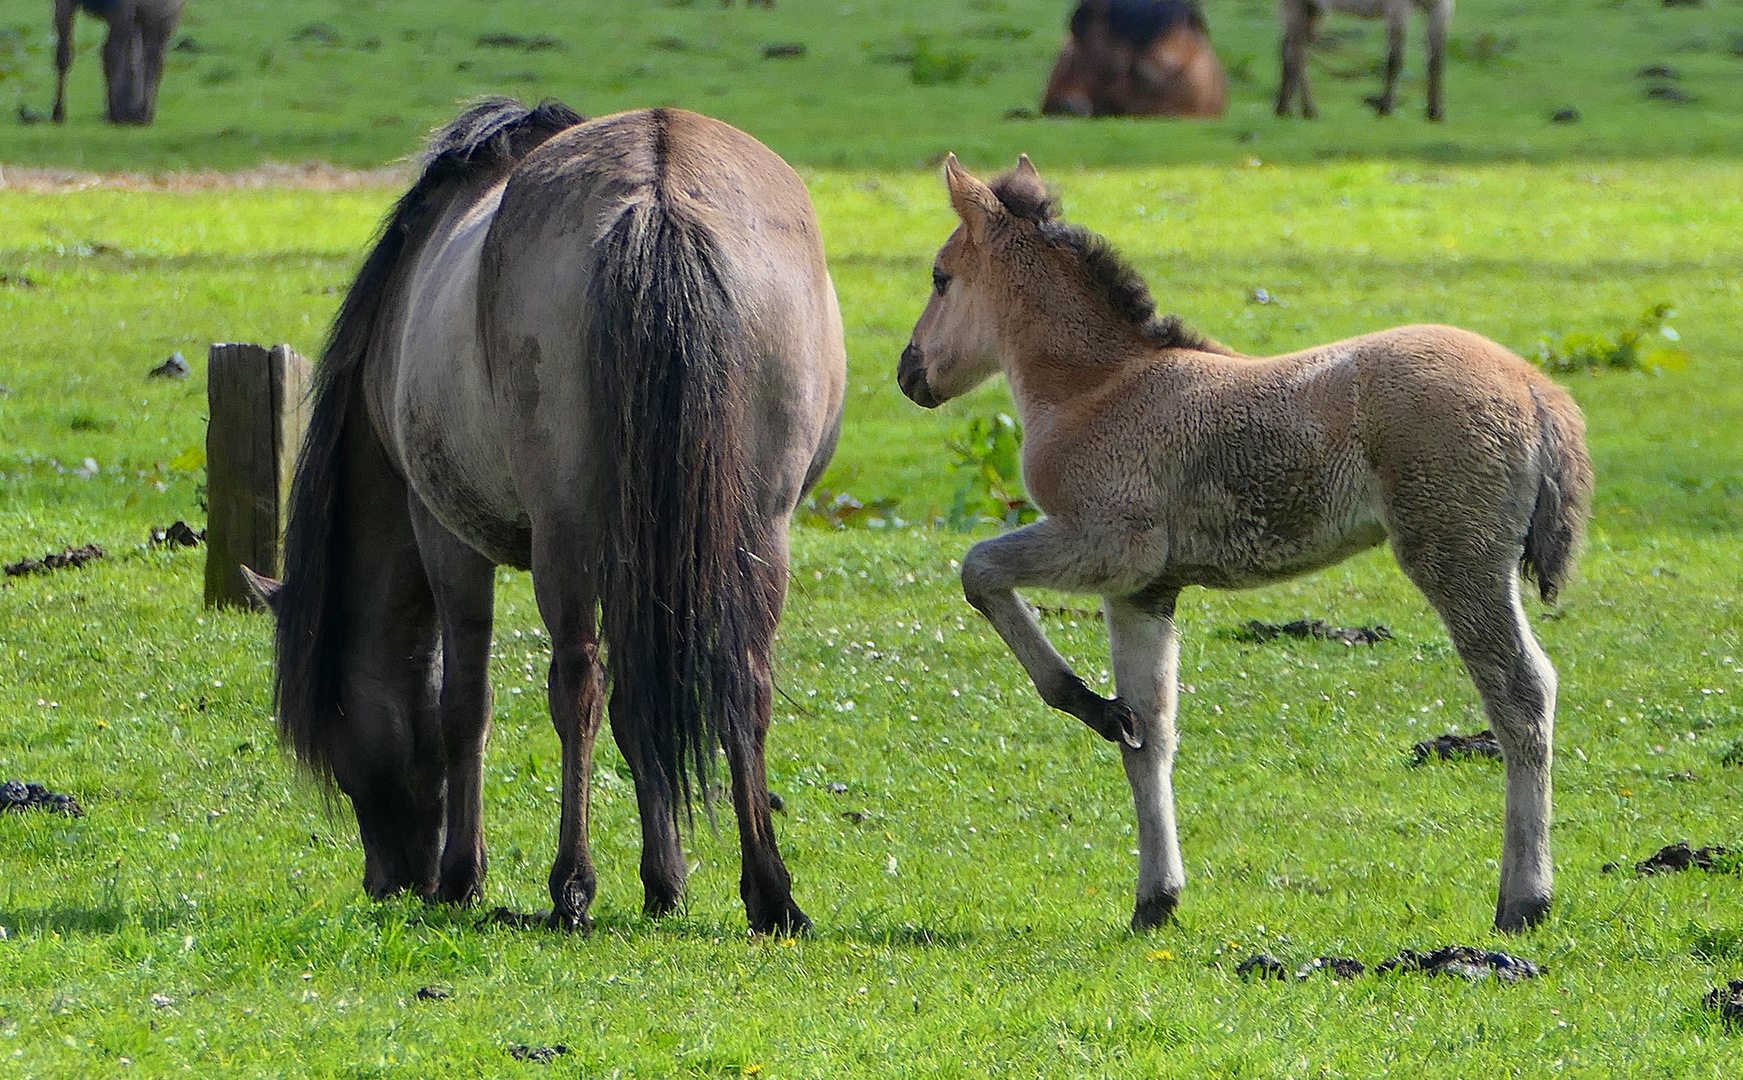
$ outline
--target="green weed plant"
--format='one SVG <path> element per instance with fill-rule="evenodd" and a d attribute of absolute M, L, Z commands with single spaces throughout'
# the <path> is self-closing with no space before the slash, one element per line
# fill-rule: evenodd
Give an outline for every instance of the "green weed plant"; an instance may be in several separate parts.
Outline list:
<path fill-rule="evenodd" d="M 1625 371 L 1655 374 L 1668 370 L 1682 370 L 1687 364 L 1688 352 L 1678 344 L 1681 335 L 1668 323 L 1676 311 L 1670 302 L 1660 302 L 1644 310 L 1634 323 L 1609 334 L 1571 333 L 1552 341 L 1543 338 L 1537 346 L 1536 359 L 1540 366 L 1555 374 L 1585 373 L 1594 375 L 1606 371 Z"/>

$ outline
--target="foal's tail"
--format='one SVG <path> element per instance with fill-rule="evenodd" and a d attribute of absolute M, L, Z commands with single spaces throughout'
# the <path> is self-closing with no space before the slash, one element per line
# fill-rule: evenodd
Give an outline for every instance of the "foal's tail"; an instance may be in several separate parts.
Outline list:
<path fill-rule="evenodd" d="M 284 547 L 284 585 L 275 599 L 277 667 L 275 689 L 281 739 L 320 780 L 332 780 L 330 734 L 340 722 L 341 655 L 345 647 L 340 590 L 347 545 L 359 543 L 351 532 L 362 525 L 346 520 L 345 477 L 356 479 L 360 470 L 375 469 L 390 489 L 398 485 L 363 414 L 362 389 L 366 359 L 380 329 L 383 311 L 401 280 L 401 263 L 423 241 L 456 184 L 499 173 L 556 133 L 583 120 L 562 103 L 548 101 L 530 109 L 505 97 L 481 99 L 431 137 L 424 149 L 420 179 L 396 202 L 341 305 L 318 367 L 310 420 L 298 458 Z M 381 506 L 379 512 L 391 515 L 396 507 Z"/>
<path fill-rule="evenodd" d="M 1534 386 L 1531 391 L 1537 414 L 1539 486 L 1521 561 L 1525 574 L 1536 579 L 1542 600 L 1553 604 L 1570 571 L 1581 544 L 1590 510 L 1594 483 L 1593 468 L 1584 442 L 1584 422 L 1578 407 L 1564 391 Z"/>
<path fill-rule="evenodd" d="M 640 200 L 627 207 L 603 241 L 589 289 L 586 337 L 611 468 L 600 572 L 602 626 L 608 649 L 614 716 L 628 718 L 675 811 L 679 796 L 688 810 L 697 791 L 711 808 L 714 749 L 724 741 L 738 742 L 753 734 L 784 583 L 770 525 L 756 509 L 752 470 L 743 445 L 747 368 L 744 321 L 726 286 L 718 246 L 706 228 L 672 203 L 658 181 Z"/>

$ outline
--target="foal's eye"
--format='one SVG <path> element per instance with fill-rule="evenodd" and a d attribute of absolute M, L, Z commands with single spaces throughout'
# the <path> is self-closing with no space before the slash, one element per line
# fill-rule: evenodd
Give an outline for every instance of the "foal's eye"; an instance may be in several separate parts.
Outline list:
<path fill-rule="evenodd" d="M 932 273 L 933 281 L 933 287 L 935 295 L 942 295 L 947 289 L 951 281 L 951 276 L 940 269 L 934 268 Z"/>

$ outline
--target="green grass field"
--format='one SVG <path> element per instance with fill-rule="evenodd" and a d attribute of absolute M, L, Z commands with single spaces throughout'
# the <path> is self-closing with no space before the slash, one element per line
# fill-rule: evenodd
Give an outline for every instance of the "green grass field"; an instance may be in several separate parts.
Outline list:
<path fill-rule="evenodd" d="M 1463 3 L 1454 34 L 1494 27 L 1558 61 L 1454 65 L 1449 124 L 1360 114 L 1361 82 L 1317 78 L 1326 118 L 1312 130 L 1271 121 L 1268 4 L 1208 3 L 1225 60 L 1256 57 L 1223 125 L 1002 123 L 1002 109 L 1031 102 L 1064 3 L 944 4 L 915 16 L 893 2 L 738 8 L 632 5 L 528 28 L 523 12 L 582 11 L 580 4 L 251 4 L 194 1 L 185 30 L 211 51 L 182 55 L 157 129 L 112 133 L 93 120 L 101 80 L 85 55 L 72 125 L 0 125 L 0 164 L 188 170 L 318 158 L 369 166 L 403 153 L 464 94 L 557 92 L 591 111 L 672 100 L 735 119 L 798 162 L 817 202 L 849 332 L 849 426 L 825 485 L 924 521 L 958 486 L 946 441 L 1009 400 L 997 384 L 932 414 L 906 403 L 891 377 L 951 219 L 935 174 L 908 166 L 952 144 L 991 164 L 1030 149 L 1074 218 L 1106 233 L 1134 257 L 1163 305 L 1237 348 L 1270 353 L 1411 320 L 1456 322 L 1532 355 L 1540 339 L 1617 331 L 1663 300 L 1690 358 L 1682 371 L 1564 376 L 1587 414 L 1600 481 L 1590 547 L 1560 611 L 1532 614 L 1561 675 L 1556 806 L 1557 907 L 1543 928 L 1509 941 L 1490 935 L 1501 817 L 1501 769 L 1492 762 L 1408 766 L 1415 740 L 1483 726 L 1475 695 L 1432 614 L 1380 551 L 1285 587 L 1184 598 L 1179 808 L 1189 881 L 1179 921 L 1148 936 L 1126 932 L 1134 870 L 1130 799 L 1113 750 L 1039 702 L 1013 658 L 961 598 L 953 563 L 975 537 L 941 528 L 798 530 L 770 758 L 781 842 L 816 933 L 799 941 L 745 938 L 734 830 L 697 831 L 688 912 L 663 923 L 641 919 L 633 790 L 613 747 L 596 764 L 597 932 L 576 938 L 488 924 L 487 907 L 540 908 L 555 830 L 557 745 L 543 707 L 544 644 L 525 574 L 500 574 L 495 680 L 498 706 L 484 789 L 492 871 L 481 910 L 366 901 L 349 811 L 329 808 L 274 747 L 266 619 L 200 608 L 201 551 L 148 549 L 145 530 L 181 517 L 199 523 L 206 342 L 286 340 L 312 354 L 392 189 L 0 192 L 0 562 L 95 540 L 111 555 L 83 569 L 0 581 L 0 773 L 79 797 L 88 816 L 0 815 L 0 1074 L 8 1076 L 1240 1076 L 1733 1076 L 1743 1040 L 1699 1007 L 1706 988 L 1743 974 L 1743 874 L 1628 875 L 1626 866 L 1674 839 L 1743 847 L 1743 439 L 1743 195 L 1729 39 L 1743 6 Z M 1249 984 L 1232 971 L 1250 952 L 1363 959 L 1457 942 L 1504 948 L 1547 965 L 1543 978 L 1513 986 L 1414 976 Z M 921 30 L 1002 66 L 945 86 L 914 86 L 902 69 L 860 57 Z M 1371 647 L 1236 640 L 1241 624 L 1306 617 L 1391 627 L 1397 639 Z M 1048 629 L 1094 684 L 1105 681 L 1106 643 L 1087 598 L 1052 598 Z M 1680 68 L 1693 105 L 1646 101 L 1633 69 L 1660 60 Z M 470 48 L 478 33 L 551 33 L 568 47 L 511 55 Z M 1581 125 L 1545 124 L 1557 70 L 1580 82 Z M 276 44 L 265 75 L 260 52 L 317 20 L 337 28 L 342 46 Z M 237 120 L 195 110 L 202 96 L 243 112 L 259 146 L 216 133 Z M 34 67 L 0 84 L 46 112 L 48 83 Z M 944 37 L 945 27 L 1040 26 L 1030 38 Z M 144 378 L 173 349 L 194 363 L 181 383 Z M 805 61 L 760 61 L 755 44 L 805 40 Z M 545 1067 L 512 1059 L 508 1048 L 562 1044 L 570 1051 Z M 1592 34 L 1531 35 L 1553 19 L 1592 18 Z M 712 50 L 641 49 L 668 33 Z M 41 66 L 44 12 L 22 55 Z M 832 56 L 869 81 L 828 80 Z"/>

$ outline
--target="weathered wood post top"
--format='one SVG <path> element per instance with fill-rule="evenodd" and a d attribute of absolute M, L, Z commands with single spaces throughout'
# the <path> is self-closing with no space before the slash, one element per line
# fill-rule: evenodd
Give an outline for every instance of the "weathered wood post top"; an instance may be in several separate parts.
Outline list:
<path fill-rule="evenodd" d="M 208 355 L 207 503 L 208 511 L 205 599 L 206 606 L 256 606 L 238 570 L 243 563 L 263 575 L 280 576 L 280 550 L 295 462 L 306 425 L 311 364 L 286 344 L 269 349 L 248 343 L 211 344 Z"/>

